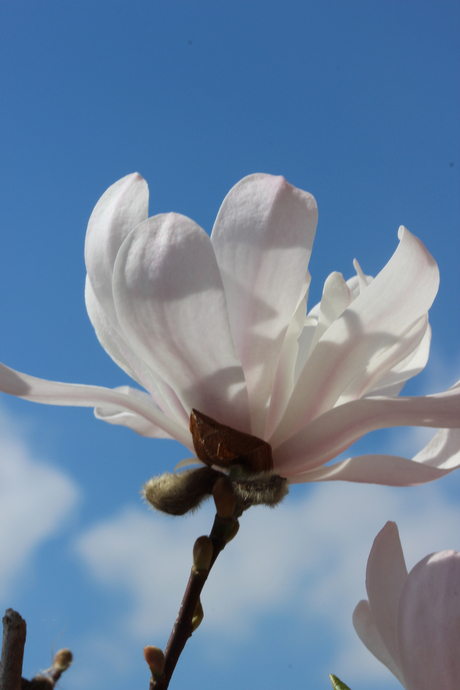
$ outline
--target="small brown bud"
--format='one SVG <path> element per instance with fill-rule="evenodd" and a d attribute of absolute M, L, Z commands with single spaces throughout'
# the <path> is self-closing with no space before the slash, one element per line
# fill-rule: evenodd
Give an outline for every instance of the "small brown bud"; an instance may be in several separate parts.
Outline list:
<path fill-rule="evenodd" d="M 201 536 L 195 542 L 193 550 L 193 563 L 195 570 L 199 571 L 208 570 L 213 556 L 213 545 L 211 539 L 207 536 Z"/>
<path fill-rule="evenodd" d="M 153 679 L 159 678 L 162 675 L 164 670 L 165 660 L 163 651 L 159 648 L 154 646 L 146 646 L 144 649 L 144 656 L 147 663 L 151 671 Z"/>
<path fill-rule="evenodd" d="M 230 480 L 225 476 L 221 476 L 215 483 L 213 487 L 212 492 L 216 508 L 217 515 L 223 519 L 232 517 L 236 506 L 236 497 Z"/>
<path fill-rule="evenodd" d="M 239 530 L 240 525 L 238 520 L 235 520 L 235 521 L 231 523 L 227 532 L 226 543 L 228 543 L 235 537 Z"/>
<path fill-rule="evenodd" d="M 55 656 L 53 662 L 53 670 L 63 672 L 68 669 L 71 664 L 73 660 L 73 656 L 71 651 L 67 648 L 59 649 Z"/>

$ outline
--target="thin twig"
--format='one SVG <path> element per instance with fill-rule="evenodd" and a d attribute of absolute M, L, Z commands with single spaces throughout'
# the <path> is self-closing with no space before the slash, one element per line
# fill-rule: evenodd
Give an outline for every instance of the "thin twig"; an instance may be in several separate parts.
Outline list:
<path fill-rule="evenodd" d="M 12 609 L 7 609 L 3 618 L 3 635 L 0 668 L 0 690 L 21 690 L 21 680 L 25 642 L 26 638 L 26 623 L 18 613 Z"/>
<path fill-rule="evenodd" d="M 212 567 L 219 554 L 226 545 L 228 536 L 236 522 L 235 518 L 229 519 L 221 519 L 217 514 L 209 537 L 213 543 L 213 555 L 209 569 L 202 571 L 198 571 L 193 568 L 182 600 L 178 615 L 164 652 L 165 658 L 164 672 L 160 678 L 150 680 L 149 690 L 167 690 L 177 663 L 187 641 L 191 636 L 193 631 L 192 620 L 203 588 Z"/>

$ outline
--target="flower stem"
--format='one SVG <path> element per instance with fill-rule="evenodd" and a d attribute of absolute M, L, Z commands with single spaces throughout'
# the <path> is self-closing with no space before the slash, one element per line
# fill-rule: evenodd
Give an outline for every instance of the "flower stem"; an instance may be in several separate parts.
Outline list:
<path fill-rule="evenodd" d="M 212 567 L 219 554 L 225 546 L 230 536 L 235 533 L 236 517 L 228 518 L 220 518 L 217 514 L 209 537 L 213 545 L 213 553 L 209 567 L 205 570 L 192 569 L 176 620 L 164 652 L 165 660 L 164 672 L 159 678 L 151 679 L 149 690 L 167 690 L 177 663 L 187 641 L 191 636 L 195 628 L 192 621 L 200 599 L 200 595 Z"/>

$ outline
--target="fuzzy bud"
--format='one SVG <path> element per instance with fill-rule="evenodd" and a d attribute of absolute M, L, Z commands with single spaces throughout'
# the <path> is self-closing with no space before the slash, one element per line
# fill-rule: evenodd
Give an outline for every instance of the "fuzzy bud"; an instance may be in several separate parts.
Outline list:
<path fill-rule="evenodd" d="M 221 473 L 208 467 L 203 467 L 198 469 L 188 470 L 175 474 L 165 473 L 160 476 L 151 478 L 144 486 L 142 492 L 144 497 L 156 510 L 173 515 L 183 515 L 196 509 L 203 500 L 210 497 L 214 483 Z"/>
<path fill-rule="evenodd" d="M 193 550 L 193 564 L 196 571 L 205 571 L 209 569 L 213 555 L 213 544 L 211 540 L 208 536 L 201 536 L 195 542 Z"/>
<path fill-rule="evenodd" d="M 217 515 L 222 519 L 231 518 L 235 510 L 236 504 L 236 497 L 230 480 L 225 476 L 221 476 L 215 483 L 213 487 L 212 492 L 216 508 Z"/>
<path fill-rule="evenodd" d="M 154 646 L 146 646 L 144 649 L 144 657 L 151 671 L 153 679 L 159 678 L 162 675 L 164 670 L 165 660 L 163 651 L 159 648 Z"/>
<path fill-rule="evenodd" d="M 73 660 L 73 656 L 71 651 L 66 648 L 61 649 L 54 655 L 53 665 L 53 670 L 63 672 L 67 670 L 71 664 Z"/>

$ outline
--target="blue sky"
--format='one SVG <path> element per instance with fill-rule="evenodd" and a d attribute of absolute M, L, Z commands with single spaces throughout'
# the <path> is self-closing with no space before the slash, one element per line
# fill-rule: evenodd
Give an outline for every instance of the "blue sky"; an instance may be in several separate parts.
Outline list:
<path fill-rule="evenodd" d="M 83 246 L 87 222 L 95 203 L 109 185 L 130 172 L 139 171 L 150 184 L 150 214 L 173 210 L 189 216 L 209 231 L 224 195 L 243 176 L 257 171 L 284 175 L 291 183 L 314 194 L 319 205 L 319 223 L 311 263 L 312 283 L 310 306 L 318 301 L 326 275 L 335 269 L 350 277 L 355 256 L 367 274 L 377 274 L 397 247 L 397 227 L 403 223 L 426 244 L 440 266 L 441 287 L 429 317 L 434 331 L 429 367 L 404 389 L 410 394 L 440 391 L 460 378 L 459 322 L 460 98 L 458 78 L 460 9 L 455 1 L 286 1 L 84 0 L 3 0 L 0 4 L 0 181 L 2 252 L 0 258 L 0 361 L 42 378 L 114 386 L 129 382 L 97 342 L 85 310 Z M 148 670 L 141 655 L 144 644 L 165 645 L 186 582 L 193 539 L 210 529 L 211 507 L 187 519 L 167 519 L 147 511 L 138 495 L 143 482 L 189 455 L 179 444 L 141 438 L 126 429 L 102 424 L 86 409 L 42 407 L 4 396 L 0 400 L 0 542 L 3 556 L 0 571 L 0 606 L 17 608 L 29 623 L 24 675 L 49 665 L 53 645 L 71 647 L 77 661 L 61 682 L 65 690 L 148 686 Z M 374 537 L 389 518 L 398 521 L 409 567 L 430 551 L 460 547 L 460 475 L 453 474 L 436 484 L 414 489 L 337 485 L 298 486 L 277 510 L 255 509 L 244 516 L 240 535 L 220 557 L 203 598 L 205 621 L 186 649 L 171 687 L 230 688 L 329 688 L 327 673 L 336 673 L 355 690 L 395 690 L 399 684 L 360 644 L 351 626 L 351 612 L 364 593 L 365 564 Z M 424 432 L 400 431 L 370 435 L 359 450 L 413 455 L 424 443 Z"/>

